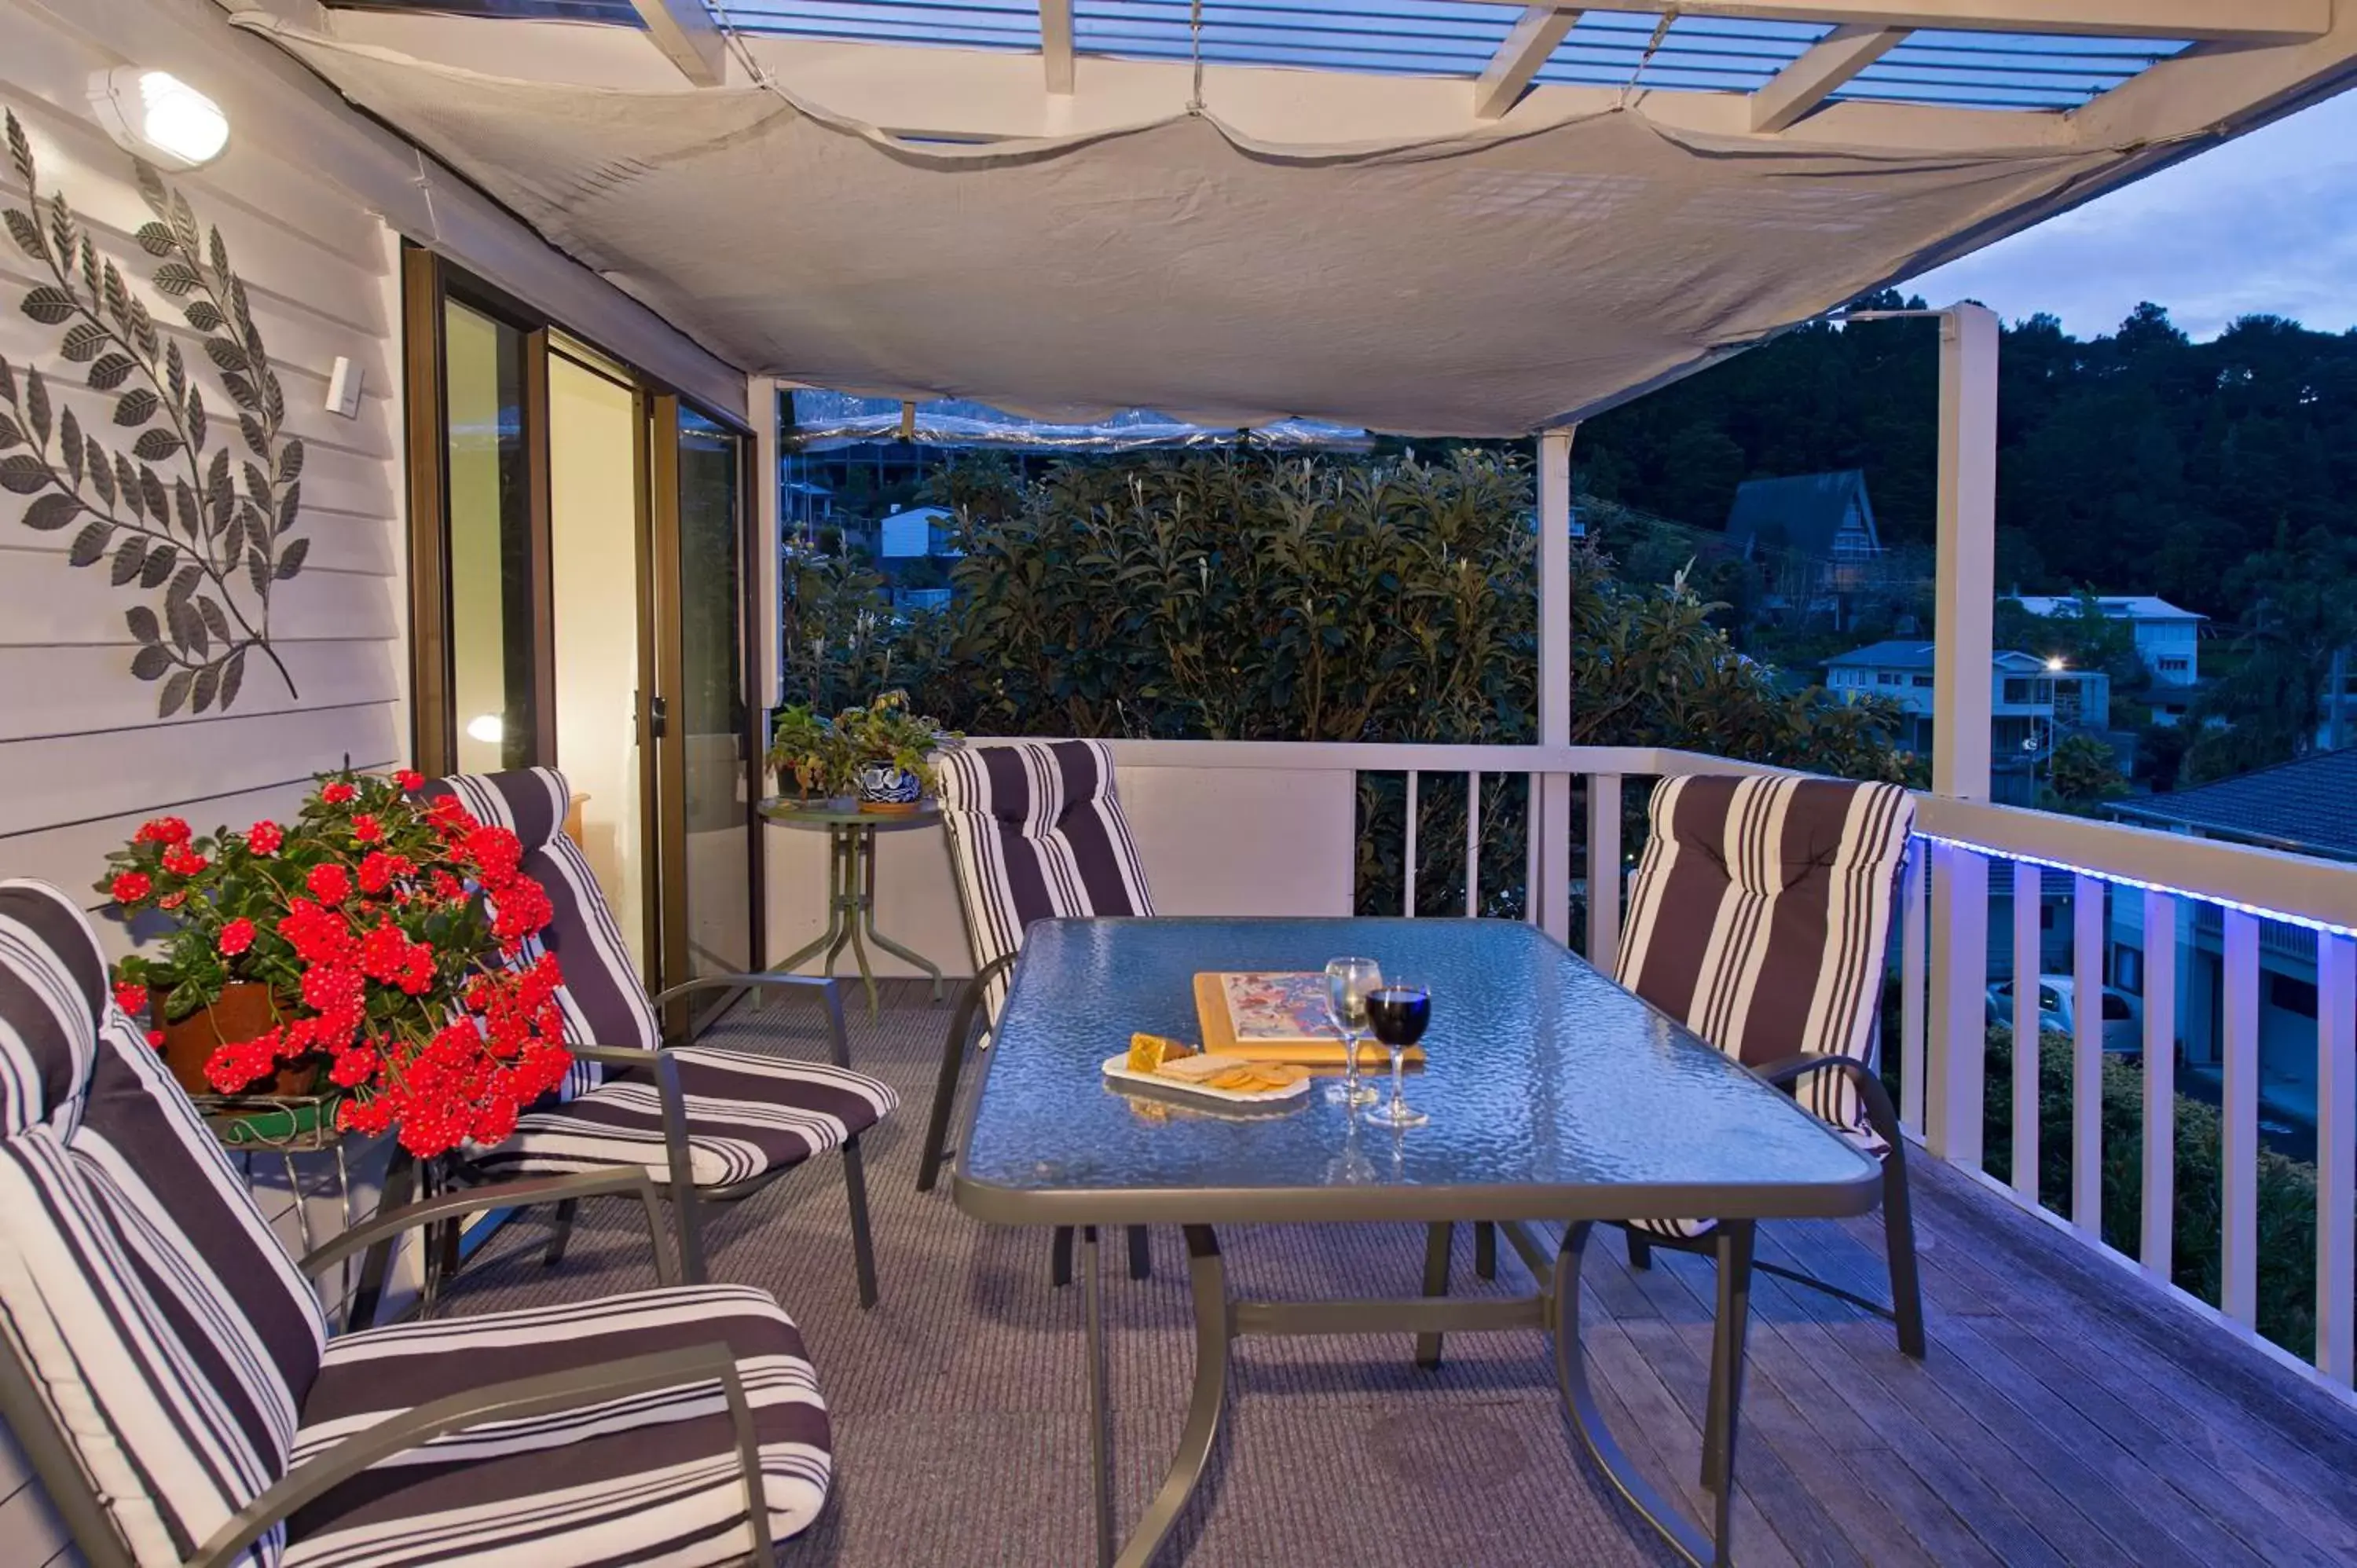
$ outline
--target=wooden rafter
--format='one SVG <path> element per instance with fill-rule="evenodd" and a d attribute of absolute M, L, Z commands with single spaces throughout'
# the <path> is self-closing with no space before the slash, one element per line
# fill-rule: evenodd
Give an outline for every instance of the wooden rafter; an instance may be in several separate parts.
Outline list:
<path fill-rule="evenodd" d="M 1040 34 L 1047 91 L 1052 94 L 1070 95 L 1075 91 L 1074 41 L 1072 0 L 1039 0 Z"/>
<path fill-rule="evenodd" d="M 1541 66 L 1550 58 L 1577 22 L 1579 13 L 1576 7 L 1554 5 L 1530 5 L 1519 17 L 1474 85 L 1474 115 L 1480 120 L 1500 119 L 1522 95 Z"/>
<path fill-rule="evenodd" d="M 651 39 L 663 55 L 696 87 L 713 87 L 725 83 L 726 42 L 704 0 L 631 0 Z"/>
<path fill-rule="evenodd" d="M 1829 95 L 1908 36 L 1904 29 L 1847 25 L 1835 29 L 1751 95 L 1751 122 L 1754 132 L 1781 132 L 1821 104 Z"/>
<path fill-rule="evenodd" d="M 2297 41 L 2319 37 L 2331 29 L 2334 0 L 1613 0 L 1616 10 L 1809 22 L 1878 28 L 1958 30 L 2271 43 Z"/>

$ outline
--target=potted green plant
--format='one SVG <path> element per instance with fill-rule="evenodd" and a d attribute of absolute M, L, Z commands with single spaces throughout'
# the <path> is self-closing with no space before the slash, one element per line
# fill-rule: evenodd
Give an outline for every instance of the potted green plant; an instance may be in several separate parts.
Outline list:
<path fill-rule="evenodd" d="M 782 708 L 774 717 L 767 764 L 776 775 L 781 798 L 791 797 L 791 803 L 803 807 L 850 795 L 856 764 L 849 746 L 832 721 L 819 714 L 806 703 Z"/>
<path fill-rule="evenodd" d="M 845 710 L 833 721 L 833 730 L 850 754 L 861 811 L 877 815 L 913 812 L 937 779 L 932 758 L 942 747 L 958 743 L 963 736 L 945 730 L 936 717 L 912 712 L 905 691 L 886 691 L 867 705 Z"/>

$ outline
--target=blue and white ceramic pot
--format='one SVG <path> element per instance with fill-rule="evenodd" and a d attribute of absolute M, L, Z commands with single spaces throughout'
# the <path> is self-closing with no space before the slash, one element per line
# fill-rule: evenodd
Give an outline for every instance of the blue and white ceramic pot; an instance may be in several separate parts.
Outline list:
<path fill-rule="evenodd" d="M 856 776 L 861 810 L 871 813 L 894 814 L 914 811 L 922 797 L 922 784 L 917 774 L 887 762 L 863 766 Z"/>

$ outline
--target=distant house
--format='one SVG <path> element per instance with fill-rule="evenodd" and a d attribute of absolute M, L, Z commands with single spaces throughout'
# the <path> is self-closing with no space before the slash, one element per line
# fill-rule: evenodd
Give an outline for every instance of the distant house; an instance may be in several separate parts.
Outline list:
<path fill-rule="evenodd" d="M 2099 596 L 2097 601 L 2106 619 L 2126 620 L 2132 624 L 2136 654 L 2157 685 L 2187 687 L 2199 682 L 2198 650 L 2200 624 L 2207 618 L 2152 596 Z M 2059 596 L 2014 596 L 2027 612 L 2042 617 L 2076 617 L 2081 611 L 2078 598 Z"/>
<path fill-rule="evenodd" d="M 1882 549 L 1863 471 L 1848 470 L 1746 481 L 1738 487 L 1726 528 L 1728 546 L 1744 560 L 1757 564 L 1763 575 L 1764 605 L 1802 618 L 1829 618 L 1837 628 L 1846 621 L 1846 599 L 1868 585 Z"/>
<path fill-rule="evenodd" d="M 952 553 L 948 542 L 949 530 L 954 520 L 951 510 L 934 505 L 902 509 L 897 507 L 881 521 L 878 555 L 885 560 L 906 559 Z"/>
<path fill-rule="evenodd" d="M 2035 769 L 2045 761 L 2059 736 L 2076 730 L 2103 730 L 2109 725 L 2109 679 L 2099 671 L 2055 671 L 2033 654 L 2001 650 L 1993 654 L 1990 671 L 1992 796 L 2002 803 L 2035 803 Z M 1933 745 L 1934 644 L 1921 639 L 1879 641 L 1834 657 L 1825 665 L 1826 688 L 1846 702 L 1876 696 L 1896 703 L 1904 716 L 1897 742 L 1906 749 L 1928 754 Z"/>

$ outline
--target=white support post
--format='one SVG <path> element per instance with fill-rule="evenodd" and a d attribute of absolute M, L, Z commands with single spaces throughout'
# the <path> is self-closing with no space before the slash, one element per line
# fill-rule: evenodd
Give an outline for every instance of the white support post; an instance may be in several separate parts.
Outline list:
<path fill-rule="evenodd" d="M 1921 1137 L 1924 1130 L 1927 1013 L 1926 893 L 1929 879 L 1930 841 L 1918 837 L 1910 846 L 1902 873 L 1900 931 L 1901 944 L 1900 1115 L 1902 1123 Z"/>
<path fill-rule="evenodd" d="M 2018 1197 L 2033 1208 L 2039 1204 L 2041 1049 L 2040 916 L 2042 873 L 2038 865 L 2018 860 L 2012 865 L 2012 972 L 2014 987 L 2011 1149 L 2011 1182 Z"/>
<path fill-rule="evenodd" d="M 2074 1008 L 2072 1038 L 2072 1180 L 2071 1219 L 2088 1237 L 2101 1240 L 2102 1207 L 2103 966 L 2104 939 L 2105 884 L 2096 878 L 2080 874 L 2074 878 L 2072 894 Z"/>
<path fill-rule="evenodd" d="M 2178 900 L 2169 894 L 2150 890 L 2145 892 L 2143 941 L 2144 1086 L 2140 1259 L 2146 1269 L 2166 1283 L 2172 1279 L 2176 1097 L 2174 1084 L 2176 1033 Z"/>
<path fill-rule="evenodd" d="M 1622 779 L 1620 775 L 1593 775 L 1588 781 L 1587 961 L 1608 973 L 1616 972 L 1620 937 Z"/>
<path fill-rule="evenodd" d="M 1939 795 L 1978 800 L 1988 799 L 1992 683 L 1998 346 L 1997 317 L 1977 304 L 1961 303 L 1942 313 L 1939 355 L 1939 426 L 1932 787 Z"/>
<path fill-rule="evenodd" d="M 1417 913 L 1416 903 L 1419 811 L 1419 777 L 1416 770 L 1410 769 L 1406 777 L 1405 847 L 1404 852 L 1404 917 L 1414 918 Z"/>
<path fill-rule="evenodd" d="M 1542 746 L 1568 746 L 1571 735 L 1570 526 L 1572 499 L 1570 460 L 1577 425 L 1544 431 L 1538 438 L 1538 739 Z M 1533 900 L 1542 929 L 1560 942 L 1569 943 L 1570 856 L 1572 844 L 1572 779 L 1567 773 L 1545 773 L 1536 779 L 1530 819 L 1539 845 Z"/>
<path fill-rule="evenodd" d="M 759 702 L 765 711 L 782 706 L 782 620 L 781 553 L 783 547 L 779 386 L 776 378 L 758 375 L 748 378 L 747 411 L 752 426 L 755 454 L 754 519 L 755 578 L 759 608 L 755 631 L 756 657 L 760 660 Z"/>
<path fill-rule="evenodd" d="M 1953 844 L 1938 844 L 1932 855 L 1931 986 L 1932 1004 L 1925 1086 L 1924 1142 L 1932 1154 L 1975 1171 L 1980 1168 L 1984 1143 L 1982 1120 L 1985 1097 L 1986 937 L 1988 864 L 1979 854 Z"/>
<path fill-rule="evenodd" d="M 1525 816 L 1524 919 L 1534 927 L 1541 925 L 1541 914 L 1538 905 L 1538 890 L 1540 886 L 1540 793 L 1542 774 L 1529 773 L 1523 776 L 1525 780 Z"/>
<path fill-rule="evenodd" d="M 2238 908 L 2222 912 L 2223 1064 L 2222 1144 L 2222 1311 L 2245 1327 L 2255 1328 L 2257 1304 L 2257 1230 L 2259 1050 L 2259 920 Z"/>
<path fill-rule="evenodd" d="M 2320 1370 L 2344 1389 L 2357 1377 L 2357 940 L 2331 932 L 2318 936 L 2319 1051 L 2317 1205 L 2317 1310 L 2316 1362 Z"/>
<path fill-rule="evenodd" d="M 1493 121 L 1502 117 L 1517 102 L 1540 67 L 1550 58 L 1577 23 L 1578 9 L 1557 5 L 1527 5 L 1473 86 L 1473 111 L 1476 120 Z"/>
<path fill-rule="evenodd" d="M 1468 818 L 1466 842 L 1466 918 L 1477 918 L 1480 912 L 1479 899 L 1481 772 L 1475 770 L 1467 774 L 1468 801 Z"/>
<path fill-rule="evenodd" d="M 1070 96 L 1075 91 L 1074 31 L 1072 0 L 1039 0 L 1039 6 L 1046 91 L 1052 95 Z"/>

